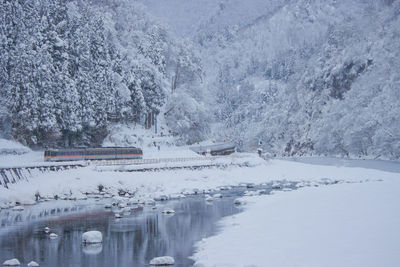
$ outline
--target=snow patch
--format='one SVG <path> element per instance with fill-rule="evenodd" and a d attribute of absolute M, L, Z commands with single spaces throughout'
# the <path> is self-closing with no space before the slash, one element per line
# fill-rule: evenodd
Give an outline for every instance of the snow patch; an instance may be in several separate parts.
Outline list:
<path fill-rule="evenodd" d="M 101 243 L 103 239 L 102 234 L 100 231 L 89 231 L 84 233 L 83 233 L 82 237 L 82 241 L 84 244 Z"/>
<path fill-rule="evenodd" d="M 50 239 L 55 239 L 59 236 L 57 234 L 53 233 L 52 233 L 49 235 Z"/>
<path fill-rule="evenodd" d="M 175 261 L 173 257 L 169 256 L 161 256 L 163 257 L 158 257 L 154 258 L 150 261 L 150 265 L 155 266 L 163 266 L 174 265 L 175 263 Z"/>
<path fill-rule="evenodd" d="M 31 152 L 31 149 L 17 142 L 9 140 L 4 139 L 0 139 L 0 154 L 7 155 L 18 155 L 25 154 Z"/>
<path fill-rule="evenodd" d="M 20 264 L 19 260 L 15 258 L 14 259 L 6 260 L 7 261 L 3 262 L 3 266 L 19 266 Z"/>
<path fill-rule="evenodd" d="M 26 265 L 29 267 L 39 267 L 40 266 L 37 262 L 33 261 L 30 262 Z"/>

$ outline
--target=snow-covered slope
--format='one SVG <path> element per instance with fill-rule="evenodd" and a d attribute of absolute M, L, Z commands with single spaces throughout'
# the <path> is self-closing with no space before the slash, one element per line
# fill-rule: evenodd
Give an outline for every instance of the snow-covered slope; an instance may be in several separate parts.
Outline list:
<path fill-rule="evenodd" d="M 246 1 L 228 0 L 219 2 L 166 0 L 162 1 L 145 1 L 151 13 L 177 28 L 180 24 L 183 30 L 177 29 L 198 44 L 206 75 L 204 81 L 209 94 L 213 96 L 213 101 L 207 103 L 221 126 L 213 133 L 236 136 L 244 149 L 254 149 L 261 138 L 265 150 L 279 155 L 308 154 L 320 154 L 369 157 L 399 158 L 400 136 L 398 110 L 400 99 L 398 91 L 400 77 L 398 71 L 400 64 L 399 58 L 400 1 L 366 1 L 362 0 L 340 1 L 309 1 L 305 0 L 271 1 L 250 0 Z M 177 9 L 177 17 L 171 12 L 161 13 L 160 8 Z M 177 20 L 184 20 L 191 25 L 183 25 Z M 199 13 L 192 17 L 193 9 Z"/>
<path fill-rule="evenodd" d="M 397 267 L 400 261 L 400 256 L 396 248 L 400 246 L 400 234 L 396 227 L 400 222 L 400 216 L 393 211 L 398 209 L 400 198 L 398 192 L 400 188 L 400 183 L 397 179 L 383 182 L 374 182 L 359 184 L 342 184 L 326 187 L 312 187 L 290 192 L 280 192 L 271 196 L 249 197 L 245 198 L 248 204 L 243 213 L 224 219 L 220 224 L 223 232 L 203 240 L 197 244 L 197 251 L 194 258 L 199 266 L 209 267 L 214 266 L 279 266 L 283 267 L 300 266 L 316 267 L 321 266 L 341 266 L 345 267 L 362 266 L 367 267 L 384 266 Z"/>
<path fill-rule="evenodd" d="M 32 151 L 31 150 L 31 149 L 17 142 L 11 140 L 1 139 L 0 140 L 0 155 L 10 155 L 8 154 L 17 155 L 24 154 Z"/>

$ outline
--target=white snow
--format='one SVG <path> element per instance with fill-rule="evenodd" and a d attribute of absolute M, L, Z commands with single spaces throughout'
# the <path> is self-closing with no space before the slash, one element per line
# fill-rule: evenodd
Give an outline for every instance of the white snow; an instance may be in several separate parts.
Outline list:
<path fill-rule="evenodd" d="M 206 266 L 212 266 L 222 264 L 226 266 L 265 265 L 265 259 L 274 266 L 396 266 L 400 259 L 395 252 L 400 245 L 400 234 L 396 227 L 400 224 L 399 214 L 395 211 L 400 210 L 400 186 L 399 163 L 378 161 L 373 163 L 365 161 L 350 161 L 345 164 L 329 164 L 329 159 L 325 159 L 328 165 L 319 165 L 283 160 L 274 160 L 264 161 L 255 156 L 240 153 L 240 161 L 249 161 L 248 167 L 229 166 L 223 169 L 215 168 L 196 170 L 172 170 L 156 172 L 99 172 L 93 166 L 58 172 L 34 174 L 29 180 L 10 185 L 10 189 L 0 188 L 0 203 L 5 207 L 9 207 L 19 199 L 39 193 L 47 198 L 57 195 L 58 197 L 89 193 L 102 198 L 106 195 L 114 195 L 115 204 L 122 203 L 130 205 L 144 202 L 148 199 L 162 199 L 181 194 L 196 194 L 205 193 L 214 194 L 216 189 L 249 184 L 259 185 L 268 183 L 279 189 L 272 195 L 259 195 L 262 191 L 255 191 L 257 196 L 245 197 L 238 199 L 244 209 L 243 213 L 224 219 L 222 223 L 221 233 L 198 243 L 195 259 Z M 278 191 L 285 186 L 294 186 L 293 182 L 299 182 L 298 189 L 288 192 Z M 128 192 L 130 197 L 118 197 L 119 191 Z M 101 183 L 104 187 L 104 194 L 99 194 L 98 187 Z M 382 168 L 371 168 L 381 166 L 380 162 L 384 163 Z M 227 156 L 227 160 L 237 160 Z M 209 194 L 206 198 L 213 199 Z"/>
<path fill-rule="evenodd" d="M 37 262 L 33 261 L 30 262 L 26 265 L 29 267 L 39 267 L 40 266 Z"/>
<path fill-rule="evenodd" d="M 174 258 L 170 256 L 161 256 L 163 257 L 158 257 L 154 258 L 150 261 L 150 265 L 157 266 L 174 265 L 175 263 Z"/>
<path fill-rule="evenodd" d="M 15 258 L 14 259 L 6 260 L 7 261 L 3 262 L 3 266 L 19 266 L 20 264 L 19 260 Z"/>
<path fill-rule="evenodd" d="M 344 183 L 335 185 L 316 187 L 307 187 L 288 193 L 280 192 L 270 196 L 243 197 L 244 201 L 249 202 L 243 213 L 226 218 L 221 223 L 223 230 L 218 235 L 205 239 L 198 243 L 194 259 L 205 266 L 311 266 L 345 266 L 397 266 L 400 262 L 400 233 L 398 229 L 400 222 L 400 214 L 396 211 L 400 210 L 400 177 L 397 173 L 396 179 L 362 183 Z"/>
<path fill-rule="evenodd" d="M 102 234 L 100 231 L 89 231 L 82 234 L 82 242 L 86 244 L 97 243 L 101 243 L 103 239 Z"/>
<path fill-rule="evenodd" d="M 17 211 L 23 211 L 24 209 L 24 207 L 22 206 L 16 206 L 12 208 L 12 210 Z"/>
<path fill-rule="evenodd" d="M 32 151 L 31 150 L 31 149 L 17 142 L 0 138 L 0 155 L 17 155 L 24 154 Z"/>
<path fill-rule="evenodd" d="M 59 236 L 58 235 L 54 233 L 50 233 L 49 237 L 51 238 L 49 239 L 55 239 Z"/>
<path fill-rule="evenodd" d="M 245 202 L 243 199 L 239 198 L 234 200 L 234 204 L 238 205 L 242 205 L 246 203 Z"/>
<path fill-rule="evenodd" d="M 185 192 L 203 192 L 223 186 L 235 186 L 245 182 L 257 184 L 279 180 L 286 180 L 302 182 L 317 182 L 324 178 L 335 180 L 352 181 L 384 179 L 398 177 L 398 173 L 392 172 L 384 172 L 379 170 L 356 167 L 315 165 L 281 160 L 262 161 L 257 157 L 239 158 L 240 161 L 254 162 L 248 167 L 229 166 L 223 169 L 214 168 L 199 170 L 177 170 L 154 172 L 98 172 L 94 166 L 57 172 L 39 173 L 33 173 L 28 181 L 21 181 L 15 184 L 9 184 L 9 189 L 0 188 L 0 202 L 5 206 L 30 197 L 34 199 L 37 192 L 43 197 L 51 198 L 56 195 L 61 198 L 84 193 L 98 193 L 98 184 L 104 185 L 107 194 L 118 195 L 120 188 L 127 192 L 136 192 L 135 198 L 145 199 L 150 198 L 157 199 L 161 196 L 165 196 Z M 227 161 L 237 161 L 238 159 L 227 157 Z"/>

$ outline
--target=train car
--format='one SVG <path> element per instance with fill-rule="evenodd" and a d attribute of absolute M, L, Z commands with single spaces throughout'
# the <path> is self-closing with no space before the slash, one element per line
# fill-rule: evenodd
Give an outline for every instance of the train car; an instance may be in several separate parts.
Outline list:
<path fill-rule="evenodd" d="M 219 155 L 228 155 L 234 153 L 236 150 L 236 146 L 234 143 L 230 142 L 226 142 L 222 143 L 219 143 L 211 145 L 206 145 L 196 146 L 190 147 L 191 150 L 199 154 L 203 155 L 210 154 L 214 156 Z"/>
<path fill-rule="evenodd" d="M 83 148 L 61 149 L 49 149 L 45 151 L 44 156 L 45 161 L 68 161 L 91 160 L 99 160 L 122 159 L 142 159 L 143 155 L 142 149 L 134 147 L 106 147 L 104 148 Z"/>

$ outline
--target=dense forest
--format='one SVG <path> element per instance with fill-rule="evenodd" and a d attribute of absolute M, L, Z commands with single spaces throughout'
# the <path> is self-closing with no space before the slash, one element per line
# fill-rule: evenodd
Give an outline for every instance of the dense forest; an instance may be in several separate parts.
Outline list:
<path fill-rule="evenodd" d="M 181 106 L 175 99 L 174 91 L 188 82 L 194 88 L 202 73 L 200 61 L 185 42 L 176 40 L 162 27 L 148 18 L 140 5 L 132 1 L 119 0 L 98 2 L 58 0 L 11 1 L 3 0 L 0 7 L 0 49 L 1 125 L 3 134 L 30 146 L 50 146 L 99 145 L 107 133 L 107 126 L 113 123 L 138 123 L 148 128 L 155 123 L 155 119 L 164 105 Z M 172 123 L 171 128 L 178 133 L 197 126 L 189 124 L 186 129 Z M 185 99 L 195 101 L 190 90 L 182 90 L 181 94 L 185 94 Z M 190 107 L 189 114 L 203 112 L 195 107 Z M 167 116 L 175 116 L 176 110 L 171 110 Z M 183 120 L 175 117 L 174 123 Z M 181 107 L 183 114 L 187 111 Z M 190 116 L 182 119 L 190 120 Z"/>
<path fill-rule="evenodd" d="M 227 0 L 223 1 L 205 0 L 105 0 L 89 1 L 56 0 L 8 1 L 2 0 L 0 10 L 0 79 L 1 97 L 0 116 L 2 133 L 32 147 L 86 145 L 98 145 L 107 134 L 109 126 L 115 123 L 136 123 L 150 128 L 161 115 L 180 143 L 191 143 L 209 138 L 224 138 L 228 136 L 236 142 L 241 150 L 254 151 L 261 141 L 265 152 L 279 156 L 306 155 L 326 155 L 399 159 L 400 153 L 400 0 L 352 0 L 348 1 L 294 0 Z"/>

